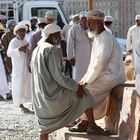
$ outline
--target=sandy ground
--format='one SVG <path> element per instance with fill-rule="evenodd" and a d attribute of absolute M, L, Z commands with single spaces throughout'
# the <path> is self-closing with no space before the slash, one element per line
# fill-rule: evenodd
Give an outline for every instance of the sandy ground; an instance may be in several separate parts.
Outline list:
<path fill-rule="evenodd" d="M 20 112 L 18 108 L 14 106 L 12 101 L 0 101 L 0 140 L 38 140 L 39 138 L 38 130 L 39 130 L 37 122 L 37 119 L 33 112 L 32 112 L 29 114 L 25 114 L 21 112 Z M 51 134 L 50 135 L 50 140 L 56 140 L 56 134 L 55 132 Z M 30 109 L 32 108 L 31 105 L 31 104 L 24 105 Z"/>

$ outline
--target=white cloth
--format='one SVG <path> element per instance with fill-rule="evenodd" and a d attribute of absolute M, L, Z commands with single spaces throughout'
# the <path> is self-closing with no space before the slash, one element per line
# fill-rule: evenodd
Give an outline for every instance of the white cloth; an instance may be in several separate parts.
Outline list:
<path fill-rule="evenodd" d="M 31 44 L 31 40 L 32 34 L 35 32 L 31 31 L 30 32 L 26 34 L 25 39 L 29 44 Z"/>
<path fill-rule="evenodd" d="M 31 101 L 31 76 L 27 69 L 27 54 L 23 52 L 19 52 L 19 48 L 22 46 L 26 45 L 28 42 L 25 40 L 20 40 L 16 38 L 13 38 L 10 43 L 7 51 L 7 55 L 12 58 L 12 95 L 14 104 L 17 105 L 22 104 L 26 102 Z"/>
<path fill-rule="evenodd" d="M 108 32 L 112 34 L 112 33 L 111 29 L 104 25 L 104 27 Z"/>
<path fill-rule="evenodd" d="M 69 61 L 70 59 L 75 58 L 75 66 L 73 68 L 73 79 L 74 79 L 78 82 L 84 75 L 86 72 L 90 61 L 91 47 L 91 43 L 90 39 L 89 39 L 86 31 L 82 28 L 80 24 L 78 24 L 76 25 L 71 27 L 68 34 L 67 47 L 67 57 Z"/>
<path fill-rule="evenodd" d="M 135 86 L 138 93 L 140 96 L 140 40 L 136 46 L 135 45 L 134 52 L 134 64 L 136 73 L 136 77 Z"/>
<path fill-rule="evenodd" d="M 61 32 L 61 28 L 57 25 L 54 23 L 50 24 L 49 24 L 46 26 L 45 27 L 42 31 L 42 37 L 43 39 L 47 39 L 49 35 L 57 32 Z"/>
<path fill-rule="evenodd" d="M 27 26 L 23 24 L 21 23 L 23 22 L 20 22 L 15 26 L 14 31 L 15 36 L 16 34 L 16 33 L 18 30 L 23 28 L 24 29 L 27 31 Z"/>
<path fill-rule="evenodd" d="M 112 22 L 113 21 L 112 16 L 105 16 L 104 21 L 105 23 L 107 21 Z"/>
<path fill-rule="evenodd" d="M 9 90 L 7 81 L 4 67 L 1 56 L 1 52 L 0 54 L 0 95 L 2 95 L 10 92 L 10 90 Z"/>
<path fill-rule="evenodd" d="M 140 26 L 134 25 L 133 26 L 129 28 L 127 35 L 127 49 L 128 51 L 133 49 L 137 43 L 140 38 Z"/>
<path fill-rule="evenodd" d="M 67 41 L 69 29 L 71 28 L 71 25 L 67 24 L 63 27 L 63 28 L 61 32 L 61 34 L 62 40 L 63 40 Z"/>
<path fill-rule="evenodd" d="M 53 45 L 46 42 L 43 42 L 40 46 L 36 47 L 34 51 L 33 52 L 31 64 L 32 74 L 32 78 L 33 98 L 33 102 L 36 115 L 37 115 L 40 128 L 40 133 L 49 133 L 55 130 L 57 130 L 65 126 L 66 126 L 76 120 L 80 115 L 84 113 L 84 111 L 93 106 L 92 98 L 90 94 L 89 93 L 81 99 L 77 98 L 76 94 L 77 88 L 78 90 L 78 85 L 75 80 L 72 79 L 63 75 L 62 71 L 62 61 L 61 56 L 58 49 L 54 46 Z"/>
<path fill-rule="evenodd" d="M 136 15 L 135 18 L 135 20 L 140 20 L 140 15 Z"/>
<path fill-rule="evenodd" d="M 104 116 L 105 112 L 105 105 L 109 94 L 114 87 L 119 84 L 125 81 L 125 74 L 122 55 L 121 50 L 118 43 L 114 37 L 109 33 L 107 31 L 103 31 L 99 36 L 95 36 L 92 49 L 90 63 L 87 72 L 81 80 L 81 82 L 88 83 L 86 87 L 89 90 L 93 97 L 94 103 L 94 109 L 95 119 L 98 119 Z"/>

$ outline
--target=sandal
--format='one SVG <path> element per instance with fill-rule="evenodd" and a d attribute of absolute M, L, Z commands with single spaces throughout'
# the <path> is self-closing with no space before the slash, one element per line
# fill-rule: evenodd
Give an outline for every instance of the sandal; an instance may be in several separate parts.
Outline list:
<path fill-rule="evenodd" d="M 87 130 L 87 126 L 79 124 L 73 127 L 71 127 L 70 126 L 69 131 L 74 132 L 86 132 Z"/>
<path fill-rule="evenodd" d="M 4 101 L 5 100 L 3 96 L 1 94 L 0 96 L 0 101 Z"/>
<path fill-rule="evenodd" d="M 107 136 L 112 135 L 108 132 L 110 131 L 105 131 L 105 130 L 98 126 L 94 129 L 92 129 L 88 128 L 87 130 L 87 134 L 90 135 L 102 135 Z"/>
<path fill-rule="evenodd" d="M 13 94 L 9 93 L 7 94 L 6 95 L 6 99 L 8 100 L 12 100 L 12 95 Z"/>

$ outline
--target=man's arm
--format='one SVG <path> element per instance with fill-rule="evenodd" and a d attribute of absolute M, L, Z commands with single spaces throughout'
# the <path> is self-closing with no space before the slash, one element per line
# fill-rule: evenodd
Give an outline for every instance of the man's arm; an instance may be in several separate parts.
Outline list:
<path fill-rule="evenodd" d="M 132 44 L 132 36 L 131 29 L 129 29 L 127 35 L 127 40 L 126 45 L 128 53 L 131 54 L 132 52 L 132 46 L 131 48 Z"/>
<path fill-rule="evenodd" d="M 47 64 L 46 68 L 47 66 L 48 68 L 50 73 L 53 78 L 57 83 L 58 84 L 62 86 L 62 87 L 76 92 L 78 88 L 78 85 L 75 80 L 71 79 L 68 77 L 64 76 L 61 70 L 62 69 L 61 64 L 61 59 L 58 51 L 57 48 L 52 48 L 51 53 L 50 51 L 49 57 L 46 58 Z"/>
<path fill-rule="evenodd" d="M 75 38 L 76 38 L 74 29 L 76 29 L 72 27 L 72 29 L 71 27 L 68 34 L 67 45 L 67 56 L 68 60 L 70 60 L 71 65 L 74 66 L 75 66 L 75 56 L 74 52 L 75 48 L 74 49 L 75 45 Z"/>

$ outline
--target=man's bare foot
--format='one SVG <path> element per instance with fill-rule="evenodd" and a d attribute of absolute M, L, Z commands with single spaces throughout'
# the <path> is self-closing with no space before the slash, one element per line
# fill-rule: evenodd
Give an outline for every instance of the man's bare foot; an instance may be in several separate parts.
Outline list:
<path fill-rule="evenodd" d="M 24 113 L 29 113 L 31 111 L 22 105 L 24 104 L 21 104 L 19 107 L 20 111 Z"/>

